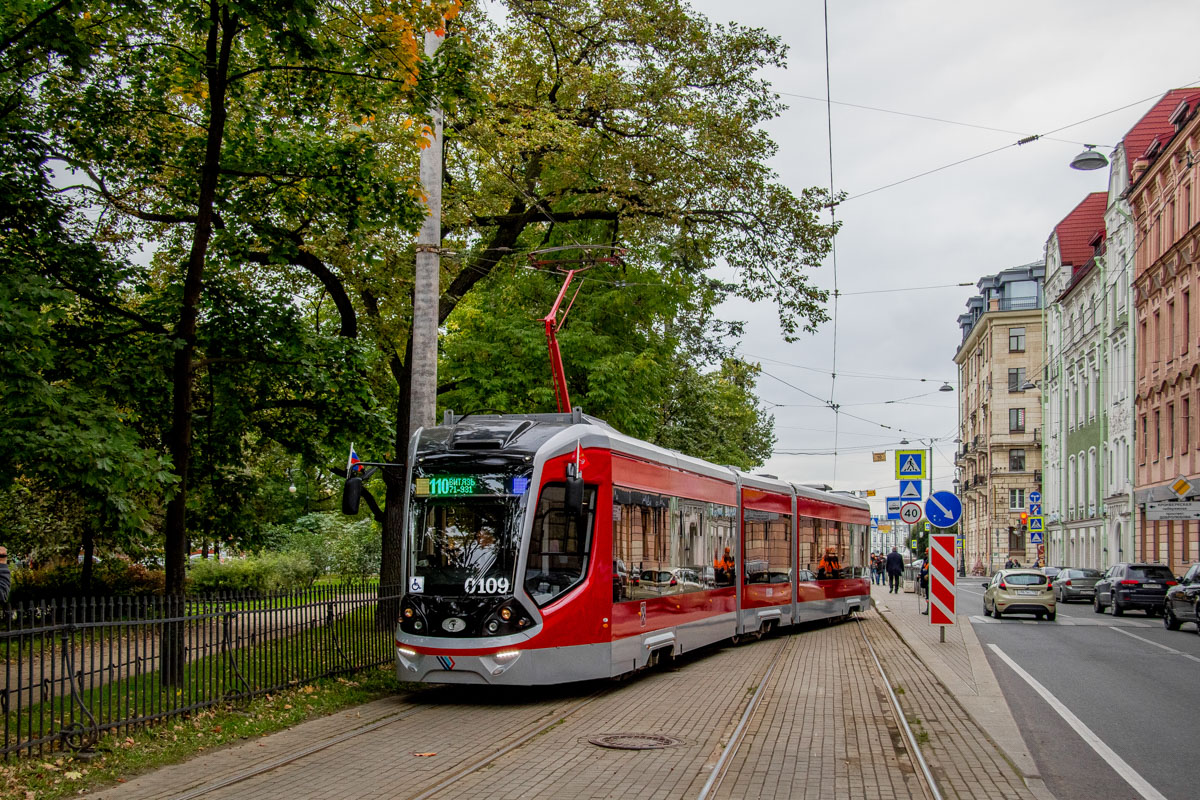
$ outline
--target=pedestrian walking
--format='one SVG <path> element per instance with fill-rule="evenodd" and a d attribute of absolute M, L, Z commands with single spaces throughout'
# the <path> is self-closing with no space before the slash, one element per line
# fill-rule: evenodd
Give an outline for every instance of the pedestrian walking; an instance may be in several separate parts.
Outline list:
<path fill-rule="evenodd" d="M 0 546 L 0 603 L 6 603 L 9 597 L 11 582 L 11 577 L 10 570 L 7 563 L 7 551 L 5 547 Z"/>
<path fill-rule="evenodd" d="M 889 593 L 898 593 L 900 586 L 900 578 L 904 569 L 904 563 L 903 558 L 898 552 L 897 548 L 894 545 L 891 551 L 887 556 L 886 561 L 886 570 L 888 577 Z"/>
<path fill-rule="evenodd" d="M 921 613 L 927 615 L 930 613 L 929 599 L 929 577 L 928 560 L 924 560 L 919 573 L 918 584 L 919 590 L 918 595 L 919 597 L 923 595 L 925 599 L 925 606 Z M 917 604 L 920 605 L 920 600 Z"/>

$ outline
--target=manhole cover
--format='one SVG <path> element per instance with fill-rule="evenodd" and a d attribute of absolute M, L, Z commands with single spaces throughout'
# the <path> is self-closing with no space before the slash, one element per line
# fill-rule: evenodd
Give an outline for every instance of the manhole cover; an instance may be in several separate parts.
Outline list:
<path fill-rule="evenodd" d="M 662 749 L 682 744 L 681 740 L 663 735 L 631 733 L 619 733 L 592 737 L 588 741 L 597 746 L 614 749 L 633 750 Z"/>

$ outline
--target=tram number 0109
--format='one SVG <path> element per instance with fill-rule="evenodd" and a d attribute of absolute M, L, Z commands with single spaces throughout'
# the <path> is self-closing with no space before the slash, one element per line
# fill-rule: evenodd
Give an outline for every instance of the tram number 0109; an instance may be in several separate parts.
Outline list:
<path fill-rule="evenodd" d="M 507 578 L 500 578 L 490 577 L 488 578 L 468 578 L 464 584 L 464 592 L 467 594 L 507 594 L 511 585 Z"/>

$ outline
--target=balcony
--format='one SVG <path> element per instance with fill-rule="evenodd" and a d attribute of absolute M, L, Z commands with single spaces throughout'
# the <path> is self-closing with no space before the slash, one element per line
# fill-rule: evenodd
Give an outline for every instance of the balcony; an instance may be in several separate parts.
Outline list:
<path fill-rule="evenodd" d="M 1035 310 L 1041 307 L 1038 297 L 1020 297 L 1008 298 L 1006 297 L 993 301 L 994 308 L 989 310 L 1008 311 Z"/>

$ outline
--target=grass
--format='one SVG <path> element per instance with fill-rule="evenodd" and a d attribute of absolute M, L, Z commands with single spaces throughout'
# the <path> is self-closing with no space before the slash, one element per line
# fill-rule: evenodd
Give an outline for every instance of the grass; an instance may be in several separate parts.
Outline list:
<path fill-rule="evenodd" d="M 217 704 L 227 692 L 259 694 L 313 680 L 316 676 L 350 672 L 384 659 L 390 667 L 392 654 L 390 633 L 373 630 L 374 604 L 355 610 L 332 625 L 302 630 L 292 635 L 260 640 L 257 644 L 224 653 L 209 654 L 187 662 L 181 687 L 162 686 L 158 670 L 151 669 L 81 692 L 81 699 L 101 725 L 195 705 Z M 18 709 L 13 698 L 6 718 L 0 718 L 16 738 L 33 739 L 80 718 L 80 709 L 70 696 L 69 686 L 59 684 L 57 697 Z M 232 669 L 235 660 L 239 671 Z"/>
<path fill-rule="evenodd" d="M 0 767 L 0 800 L 55 800 L 122 783 L 139 774 L 186 760 L 200 753 L 272 733 L 311 719 L 330 714 L 404 690 L 408 686 L 397 683 L 392 665 L 371 669 L 350 678 L 337 677 L 259 697 L 245 707 L 219 706 L 127 734 L 115 734 L 102 739 L 98 748 L 99 755 L 91 761 L 78 760 L 67 754 L 44 758 L 30 758 Z"/>

